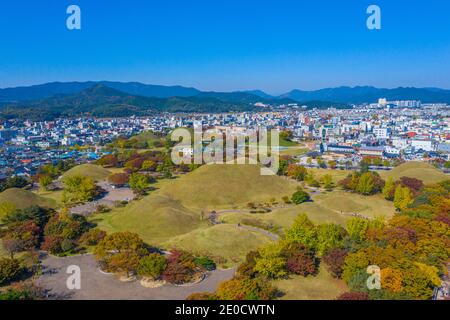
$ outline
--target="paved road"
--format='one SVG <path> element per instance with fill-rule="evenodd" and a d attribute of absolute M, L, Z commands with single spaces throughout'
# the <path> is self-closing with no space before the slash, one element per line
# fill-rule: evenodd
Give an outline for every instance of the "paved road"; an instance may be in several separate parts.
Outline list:
<path fill-rule="evenodd" d="M 121 282 L 112 275 L 102 273 L 98 270 L 95 258 L 91 255 L 80 255 L 69 257 L 61 258 L 50 256 L 45 256 L 42 260 L 42 276 L 37 280 L 37 284 L 47 290 L 51 299 L 92 300 L 98 299 L 113 300 L 183 300 L 192 293 L 197 292 L 214 292 L 220 282 L 230 279 L 234 276 L 235 269 L 221 270 L 217 270 L 210 272 L 204 280 L 197 284 L 189 286 L 176 286 L 168 284 L 158 288 L 146 288 L 141 286 L 139 281 L 129 282 Z M 81 271 L 81 290 L 69 290 L 66 286 L 66 280 L 70 275 L 66 273 L 67 267 L 71 265 L 76 265 L 80 267 Z"/>
<path fill-rule="evenodd" d="M 264 229 L 259 228 L 251 226 L 244 225 L 240 224 L 242 225 L 238 225 L 239 228 L 244 229 L 251 231 L 257 232 L 267 236 L 273 240 L 276 241 L 278 241 L 280 237 L 279 236 Z"/>

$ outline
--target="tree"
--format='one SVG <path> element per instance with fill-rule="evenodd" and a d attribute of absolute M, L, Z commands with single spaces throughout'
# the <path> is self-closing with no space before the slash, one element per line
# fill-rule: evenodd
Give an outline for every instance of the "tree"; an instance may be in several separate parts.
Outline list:
<path fill-rule="evenodd" d="M 353 217 L 347 221 L 346 228 L 349 235 L 351 239 L 358 242 L 363 240 L 367 231 L 369 227 L 369 221 L 366 219 L 361 218 L 357 217 Z"/>
<path fill-rule="evenodd" d="M 318 188 L 316 187 L 320 187 L 320 183 L 316 180 L 312 171 L 310 171 L 305 178 L 305 180 L 304 180 L 308 186 Z"/>
<path fill-rule="evenodd" d="M 357 192 L 364 195 L 371 195 L 374 189 L 374 181 L 371 173 L 369 172 L 365 172 L 367 173 L 363 173 L 359 179 L 358 184 L 356 188 L 356 192 Z"/>
<path fill-rule="evenodd" d="M 194 263 L 199 266 L 205 269 L 210 271 L 216 269 L 216 265 L 214 261 L 211 259 L 207 257 L 198 257 L 194 259 Z"/>
<path fill-rule="evenodd" d="M 91 229 L 87 232 L 86 232 L 80 237 L 79 242 L 80 243 L 87 246 L 94 246 L 96 245 L 106 237 L 106 232 L 102 230 L 98 229 Z"/>
<path fill-rule="evenodd" d="M 156 280 L 162 273 L 166 267 L 167 264 L 166 259 L 164 256 L 157 253 L 155 253 L 145 256 L 139 260 L 139 264 L 137 270 L 138 275 L 146 277 L 151 277 Z"/>
<path fill-rule="evenodd" d="M 48 188 L 51 184 L 53 181 L 52 177 L 48 175 L 40 175 L 39 179 L 39 183 L 40 185 L 43 190 L 48 190 Z"/>
<path fill-rule="evenodd" d="M 424 186 L 423 182 L 420 180 L 415 178 L 405 177 L 401 177 L 400 180 L 400 184 L 404 187 L 405 187 L 409 188 L 413 195 L 413 196 L 417 196 L 423 188 Z"/>
<path fill-rule="evenodd" d="M 3 216 L 4 217 L 5 217 L 12 214 L 17 208 L 16 207 L 13 203 L 4 201 L 6 202 L 0 202 L 0 222 Z"/>
<path fill-rule="evenodd" d="M 148 189 L 149 185 L 149 180 L 147 176 L 142 174 L 137 173 L 133 173 L 132 175 L 131 173 L 129 180 L 129 184 L 132 190 L 139 194 L 143 194 Z"/>
<path fill-rule="evenodd" d="M 385 185 L 382 190 L 382 193 L 385 198 L 385 199 L 390 200 L 392 201 L 394 197 L 396 186 L 394 179 L 391 177 L 389 177 Z"/>
<path fill-rule="evenodd" d="M 402 272 L 399 270 L 391 268 L 387 267 L 389 268 L 385 268 L 381 269 L 381 284 L 382 288 L 391 292 L 397 293 L 402 291 L 403 290 L 402 281 Z"/>
<path fill-rule="evenodd" d="M 331 175 L 327 174 L 322 177 L 322 184 L 324 188 L 328 191 L 331 191 L 334 187 L 333 179 Z"/>
<path fill-rule="evenodd" d="M 15 252 L 19 252 L 33 249 L 38 247 L 41 234 L 41 230 L 39 226 L 32 220 L 23 221 L 14 223 L 9 225 L 7 230 L 3 238 L 3 243 L 6 249 L 10 252 L 12 257 Z"/>
<path fill-rule="evenodd" d="M 157 166 L 157 163 L 151 160 L 145 160 L 142 164 L 142 170 L 149 171 L 155 171 Z"/>
<path fill-rule="evenodd" d="M 275 298 L 276 291 L 271 285 L 269 281 L 263 279 L 249 278 L 233 278 L 233 279 L 223 282 L 217 287 L 216 295 L 219 300 L 270 300 Z"/>
<path fill-rule="evenodd" d="M 308 173 L 306 168 L 300 165 L 292 164 L 291 163 L 288 167 L 287 171 L 287 175 L 292 178 L 299 181 L 303 181 Z"/>
<path fill-rule="evenodd" d="M 315 274 L 317 271 L 317 262 L 314 250 L 308 248 L 301 244 L 295 243 L 288 243 L 283 249 L 282 253 L 286 259 L 286 267 L 289 272 L 299 275 L 305 276 Z"/>
<path fill-rule="evenodd" d="M 84 202 L 92 200 L 96 194 L 97 188 L 95 182 L 91 177 L 81 176 L 70 176 L 63 179 L 64 188 L 63 195 L 63 203 L 71 203 Z"/>
<path fill-rule="evenodd" d="M 306 202 L 310 200 L 310 197 L 308 193 L 304 191 L 300 190 L 294 193 L 291 198 L 292 202 L 296 204 L 300 204 Z"/>
<path fill-rule="evenodd" d="M 411 192 L 409 188 L 398 185 L 395 190 L 394 199 L 394 206 L 399 210 L 405 210 L 413 201 L 413 197 Z"/>
<path fill-rule="evenodd" d="M 132 159 L 126 162 L 124 167 L 133 172 L 136 171 L 140 170 L 143 164 L 144 160 L 144 159 L 140 157 L 138 158 Z"/>
<path fill-rule="evenodd" d="M 207 292 L 200 292 L 198 293 L 193 293 L 189 295 L 186 299 L 186 300 L 191 301 L 208 301 L 217 300 L 217 296 L 215 294 Z"/>
<path fill-rule="evenodd" d="M 18 260 L 14 259 L 6 258 L 0 258 L 0 286 L 4 285 L 11 282 L 15 280 L 19 277 L 23 270 Z"/>
<path fill-rule="evenodd" d="M 335 248 L 330 250 L 322 257 L 322 259 L 327 266 L 328 271 L 334 276 L 338 278 L 340 278 L 342 274 L 343 270 L 343 267 L 345 259 L 348 253 L 346 250 L 342 249 Z"/>
<path fill-rule="evenodd" d="M 7 225 L 12 225 L 19 222 L 25 222 L 31 220 L 35 222 L 40 228 L 43 228 L 53 213 L 53 211 L 37 206 L 33 206 L 23 209 L 15 210 L 6 215 L 3 219 L 3 222 Z"/>
<path fill-rule="evenodd" d="M 276 278 L 285 276 L 287 274 L 286 265 L 286 261 L 285 257 L 281 255 L 283 248 L 282 244 L 276 243 L 271 243 L 259 249 L 259 256 L 256 260 L 256 264 L 254 270 L 260 274 L 270 278 Z"/>
<path fill-rule="evenodd" d="M 328 160 L 328 165 L 331 169 L 335 169 L 337 166 L 337 165 L 336 161 L 332 160 L 330 160 L 329 162 Z"/>
<path fill-rule="evenodd" d="M 344 236 L 346 235 L 346 231 L 340 225 L 329 223 L 331 224 L 322 224 L 318 226 L 317 231 L 317 243 L 316 248 L 319 254 L 322 254 L 331 249 L 341 247 L 343 242 Z"/>
<path fill-rule="evenodd" d="M 286 240 L 300 243 L 310 248 L 316 248 L 317 244 L 317 233 L 315 225 L 310 221 L 306 214 L 300 214 L 294 221 L 293 225 L 287 230 L 285 236 Z"/>
<path fill-rule="evenodd" d="M 167 265 L 162 275 L 164 280 L 170 283 L 177 284 L 181 284 L 189 282 L 195 279 L 196 275 L 203 270 L 196 265 L 194 261 L 195 259 L 193 255 L 185 251 L 177 250 L 172 251 L 167 260 Z"/>
<path fill-rule="evenodd" d="M 97 246 L 94 251 L 97 259 L 105 270 L 110 272 L 130 274 L 137 271 L 140 259 L 148 254 L 148 251 L 143 241 L 137 234 L 129 232 L 118 232 L 106 236 Z"/>
<path fill-rule="evenodd" d="M 7 179 L 7 180 L 1 183 L 0 184 L 0 192 L 1 192 L 7 189 L 14 188 L 23 188 L 29 184 L 29 181 L 26 179 L 20 176 L 14 176 Z"/>
<path fill-rule="evenodd" d="M 346 293 L 342 293 L 337 299 L 338 300 L 369 300 L 369 294 L 365 292 L 344 292 Z"/>

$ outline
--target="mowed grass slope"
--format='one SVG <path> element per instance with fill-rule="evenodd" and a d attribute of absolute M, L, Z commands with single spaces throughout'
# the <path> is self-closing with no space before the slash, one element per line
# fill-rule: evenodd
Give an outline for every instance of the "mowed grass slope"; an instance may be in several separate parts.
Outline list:
<path fill-rule="evenodd" d="M 430 164 L 422 162 L 407 162 L 402 164 L 390 171 L 383 171 L 379 173 L 383 179 L 387 179 L 391 177 L 395 180 L 405 177 L 415 178 L 421 180 L 426 184 L 432 183 L 436 183 L 450 178 L 450 176 L 444 173 Z"/>
<path fill-rule="evenodd" d="M 281 298 L 283 300 L 334 300 L 341 294 L 348 291 L 347 287 L 344 281 L 332 277 L 323 265 L 320 266 L 319 273 L 315 276 L 309 276 L 305 277 L 299 276 L 292 276 L 287 279 L 275 280 L 271 283 L 275 286 L 284 294 Z"/>
<path fill-rule="evenodd" d="M 94 221 L 98 224 L 100 228 L 108 232 L 129 231 L 137 233 L 148 243 L 152 245 L 158 245 L 176 236 L 187 233 L 195 229 L 207 226 L 207 222 L 201 220 L 201 212 L 188 209 L 178 201 L 171 198 L 157 191 L 139 200 L 131 203 L 123 208 L 116 208 L 109 213 L 94 217 Z"/>
<path fill-rule="evenodd" d="M 16 209 L 23 209 L 35 205 L 43 207 L 51 208 L 55 208 L 58 204 L 54 200 L 42 197 L 30 191 L 22 189 L 15 188 L 11 188 L 6 190 L 0 194 L 0 204 L 5 203 L 9 203 L 15 206 Z"/>
<path fill-rule="evenodd" d="M 184 235 L 179 236 L 171 240 L 164 244 L 169 249 L 177 248 L 187 250 L 199 255 L 206 255 L 212 257 L 223 267 L 228 267 L 244 261 L 247 253 L 252 250 L 255 250 L 272 240 L 264 234 L 257 232 L 239 228 L 235 225 L 225 224 L 221 224 L 202 229 L 198 229 Z"/>
<path fill-rule="evenodd" d="M 100 228 L 108 232 L 126 231 L 137 232 L 148 244 L 162 246 L 175 245 L 195 251 L 203 251 L 230 261 L 239 260 L 249 251 L 262 245 L 269 240 L 265 235 L 238 228 L 234 226 L 211 226 L 208 217 L 209 210 L 223 207 L 227 208 L 240 206 L 244 207 L 248 202 L 269 201 L 271 197 L 276 197 L 280 200 L 282 196 L 292 194 L 296 189 L 297 183 L 275 176 L 260 176 L 259 167 L 251 165 L 212 165 L 202 167 L 192 172 L 172 180 L 163 180 L 154 185 L 158 188 L 139 201 L 134 201 L 123 208 L 116 208 L 108 213 L 94 216 L 93 220 L 98 224 Z"/>
<path fill-rule="evenodd" d="M 110 171 L 100 166 L 92 164 L 83 164 L 74 167 L 63 174 L 63 178 L 71 176 L 85 176 L 90 177 L 96 181 L 100 181 L 105 180 L 111 173 Z"/>
<path fill-rule="evenodd" d="M 282 234 L 284 230 L 290 227 L 298 215 L 302 213 L 307 214 L 311 221 L 317 224 L 328 223 L 334 223 L 345 226 L 347 221 L 351 216 L 347 214 L 358 213 L 367 217 L 372 218 L 379 216 L 392 217 L 395 212 L 392 202 L 387 201 L 380 195 L 366 196 L 335 190 L 336 191 L 319 194 L 312 197 L 313 202 L 308 202 L 280 209 L 276 209 L 271 212 L 262 214 L 240 213 L 229 213 L 222 216 L 223 221 L 227 223 L 242 223 L 244 219 L 258 220 L 267 225 L 272 225 L 276 233 Z"/>
<path fill-rule="evenodd" d="M 255 165 L 207 165 L 203 166 L 189 174 L 182 176 L 172 183 L 168 184 L 161 188 L 161 192 L 166 194 L 172 198 L 179 200 L 185 205 L 189 207 L 211 209 L 244 207 L 248 202 L 266 202 L 273 198 L 279 200 L 284 196 L 291 196 L 299 184 L 296 182 L 277 176 L 265 176 L 261 175 L 259 166 Z"/>

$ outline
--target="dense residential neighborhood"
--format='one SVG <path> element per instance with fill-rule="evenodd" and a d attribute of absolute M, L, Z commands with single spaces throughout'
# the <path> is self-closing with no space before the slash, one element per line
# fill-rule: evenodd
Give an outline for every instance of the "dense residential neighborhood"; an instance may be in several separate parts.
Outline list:
<path fill-rule="evenodd" d="M 152 117 L 137 117 L 102 119 L 93 118 L 59 119 L 52 121 L 37 122 L 12 120 L 0 123 L 0 178 L 15 175 L 31 176 L 44 164 L 70 159 L 78 163 L 94 161 L 107 153 L 103 146 L 119 137 L 128 137 L 143 131 L 166 132 L 179 127 L 192 127 L 195 122 L 201 122 L 204 128 L 213 128 L 224 131 L 228 129 L 245 135 L 247 131 L 263 127 L 291 132 L 293 141 L 313 141 L 310 152 L 331 155 L 331 160 L 337 160 L 337 166 L 356 166 L 365 157 L 378 157 L 389 160 L 416 161 L 425 161 L 443 164 L 450 159 L 450 110 L 446 104 L 422 104 L 412 101 L 402 101 L 388 102 L 381 98 L 378 104 L 356 105 L 351 109 L 317 109 L 311 106 L 286 105 L 271 111 L 215 114 L 162 114 Z M 309 155 L 305 155 L 299 161 L 306 164 Z M 313 161 L 310 166 L 319 165 Z"/>

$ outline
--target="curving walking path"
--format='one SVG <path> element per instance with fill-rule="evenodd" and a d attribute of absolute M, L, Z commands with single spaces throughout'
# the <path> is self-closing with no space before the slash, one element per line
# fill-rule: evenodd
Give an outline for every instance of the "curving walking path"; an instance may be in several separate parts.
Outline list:
<path fill-rule="evenodd" d="M 158 288 L 146 288 L 140 285 L 140 281 L 126 282 L 121 282 L 114 275 L 102 273 L 98 268 L 94 256 L 89 254 L 61 258 L 48 255 L 42 258 L 42 274 L 37 280 L 36 284 L 48 291 L 48 299 L 92 300 L 98 299 L 107 300 L 184 300 L 191 294 L 197 292 L 213 292 L 217 289 L 218 284 L 233 277 L 236 269 L 216 270 L 208 273 L 205 279 L 199 283 L 185 286 L 178 286 L 167 284 Z M 72 265 L 79 266 L 81 271 L 81 290 L 69 290 L 65 284 L 70 274 L 66 274 L 67 268 Z"/>

